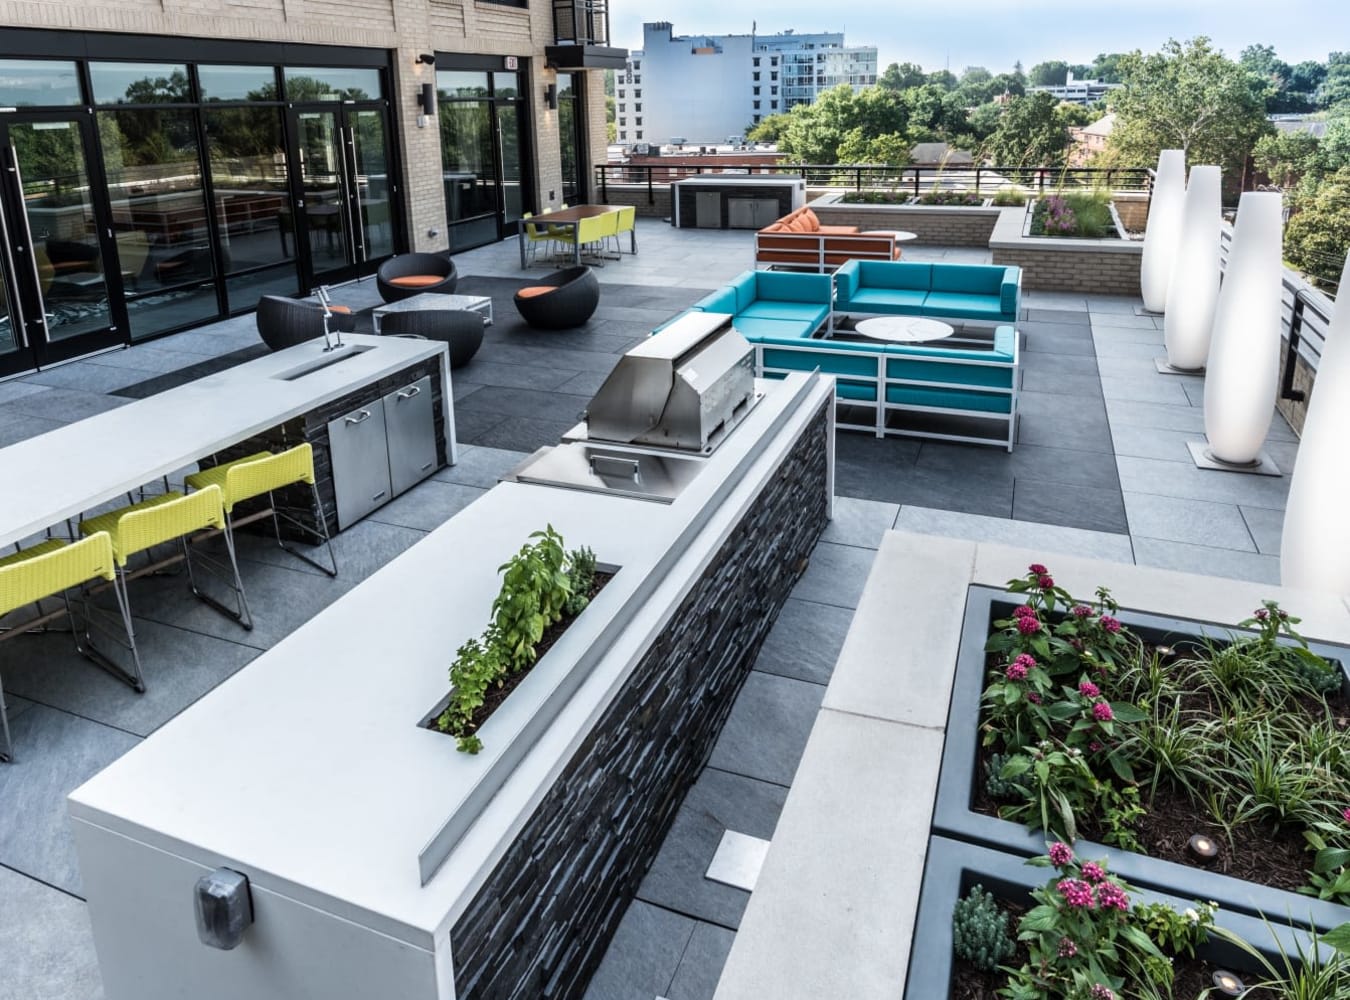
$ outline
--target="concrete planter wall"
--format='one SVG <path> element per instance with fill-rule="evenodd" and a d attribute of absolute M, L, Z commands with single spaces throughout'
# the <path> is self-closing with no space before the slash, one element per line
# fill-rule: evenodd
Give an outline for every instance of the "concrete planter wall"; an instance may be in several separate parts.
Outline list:
<path fill-rule="evenodd" d="M 1049 881 L 1055 869 L 1027 867 L 1022 857 L 933 835 L 930 839 L 904 1000 L 927 1000 L 947 996 L 955 960 L 952 950 L 952 920 L 955 904 L 973 885 L 979 884 L 998 898 L 1029 903 L 1031 890 Z M 1216 924 L 1238 935 L 1275 961 L 1275 934 L 1286 951 L 1291 954 L 1300 943 L 1306 951 L 1312 946 L 1309 937 L 1283 926 L 1266 925 L 1261 919 L 1221 909 L 1216 915 Z M 1200 957 L 1242 974 L 1254 972 L 1252 959 L 1238 948 L 1217 938 L 1197 950 Z M 1132 894 L 1132 903 L 1165 903 L 1182 912 L 1194 901 L 1180 889 L 1170 894 L 1145 891 Z M 1082 859 L 1098 859 L 1102 856 L 1088 848 L 1077 851 Z"/>
<path fill-rule="evenodd" d="M 988 244 L 1002 210 L 993 207 L 845 204 L 843 193 L 831 193 L 816 199 L 809 205 L 824 225 L 856 225 L 862 230 L 902 230 L 917 233 L 919 243 L 952 246 L 984 246 Z"/>
<path fill-rule="evenodd" d="M 1090 240 L 1068 240 L 1051 237 L 1023 237 L 1022 232 L 1026 211 L 1022 208 L 1003 208 L 988 243 L 994 265 L 1018 265 L 1022 270 L 1024 290 L 1067 291 L 1096 295 L 1140 295 L 1139 275 L 1143 242 L 1114 239 Z"/>
<path fill-rule="evenodd" d="M 1044 831 L 1030 831 L 1023 825 L 973 811 L 971 807 L 978 774 L 980 696 L 985 685 L 985 645 L 992 620 L 1009 616 L 1019 600 L 1005 591 L 972 586 L 968 597 L 953 687 L 933 825 L 935 833 L 1029 857 L 1045 853 L 1047 839 Z M 1111 870 L 1135 885 L 1172 892 L 1187 898 L 1213 899 L 1225 909 L 1253 915 L 1306 914 L 1311 924 L 1324 931 L 1350 920 L 1350 908 L 1210 871 L 1081 840 L 1074 848 L 1081 857 L 1107 859 Z M 1123 611 L 1117 617 L 1149 642 L 1177 645 L 1194 644 L 1201 638 L 1222 639 L 1232 630 L 1225 627 Z M 1313 642 L 1309 645 L 1320 655 L 1340 663 L 1343 673 L 1350 662 L 1350 648 Z M 1350 691 L 1350 678 L 1343 687 Z"/>

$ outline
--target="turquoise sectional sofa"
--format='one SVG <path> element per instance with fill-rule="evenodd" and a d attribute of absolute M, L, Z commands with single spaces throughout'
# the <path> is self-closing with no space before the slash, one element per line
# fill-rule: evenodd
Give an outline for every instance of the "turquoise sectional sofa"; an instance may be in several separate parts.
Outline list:
<path fill-rule="evenodd" d="M 836 294 L 834 306 L 836 312 L 929 316 L 1001 324 L 1016 324 L 1020 306 L 1021 270 L 1014 266 L 1003 266 L 854 260 L 843 265 L 835 272 Z"/>
<path fill-rule="evenodd" d="M 833 324 L 830 275 L 750 270 L 694 304 L 689 310 L 732 314 L 734 327 L 755 347 L 756 375 L 778 379 L 790 372 L 820 370 L 835 377 L 838 403 L 871 411 L 868 423 L 850 419 L 857 410 L 844 409 L 838 427 L 869 431 L 878 436 L 901 435 L 1000 445 L 1011 451 L 1016 434 L 1018 388 L 1020 384 L 1018 338 L 1013 325 L 997 326 L 990 349 L 971 349 L 916 343 L 827 339 Z M 891 289 L 919 293 L 918 306 L 902 311 L 900 302 L 915 302 L 913 296 L 876 300 L 891 307 L 867 311 L 920 315 L 928 290 Z M 906 265 L 929 273 L 906 272 L 912 280 L 930 276 L 934 267 L 957 268 L 962 265 Z M 943 418 L 963 418 L 975 427 L 943 427 Z M 853 261 L 836 271 L 835 280 L 848 268 L 875 263 Z M 1015 272 L 1019 269 L 972 266 L 978 271 Z M 979 288 L 990 279 L 984 274 L 967 284 Z M 960 282 L 954 275 L 943 274 L 944 285 Z M 966 310 L 976 312 L 976 302 L 966 302 Z M 951 311 L 926 315 L 954 316 Z M 957 305 L 941 298 L 943 305 Z M 1014 291 L 1018 276 L 1012 275 Z"/>

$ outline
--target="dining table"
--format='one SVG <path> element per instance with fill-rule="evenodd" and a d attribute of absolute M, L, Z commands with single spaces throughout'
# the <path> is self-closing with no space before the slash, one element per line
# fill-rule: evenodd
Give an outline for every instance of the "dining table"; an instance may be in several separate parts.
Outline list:
<path fill-rule="evenodd" d="M 581 245 L 576 237 L 582 220 L 619 212 L 624 206 L 589 204 L 576 206 L 517 220 L 521 268 L 527 268 L 526 251 L 527 238 L 525 231 L 525 225 L 566 226 L 572 230 L 573 263 L 578 266 L 581 262 Z M 630 231 L 630 248 L 632 253 L 636 254 L 636 229 Z"/>

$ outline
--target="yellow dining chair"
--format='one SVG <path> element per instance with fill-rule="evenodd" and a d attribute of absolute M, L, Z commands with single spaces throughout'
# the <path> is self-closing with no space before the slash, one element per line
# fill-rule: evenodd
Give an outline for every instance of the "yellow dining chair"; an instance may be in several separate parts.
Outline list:
<path fill-rule="evenodd" d="M 532 264 L 537 259 L 538 251 L 538 244 L 545 244 L 546 246 L 552 242 L 552 238 L 547 231 L 547 228 L 528 221 L 533 218 L 533 213 L 525 212 L 522 216 L 522 220 L 527 220 L 524 226 L 527 254 L 527 263 Z"/>
<path fill-rule="evenodd" d="M 186 495 L 173 492 L 156 496 L 80 522 L 80 531 L 88 536 L 105 530 L 110 536 L 116 569 L 115 587 L 120 588 L 122 604 L 129 610 L 129 582 L 177 561 L 177 556 L 155 560 L 147 554 L 156 546 L 176 541 L 180 544 L 192 593 L 204 603 L 251 630 L 252 624 L 230 534 L 225 531 L 226 523 L 220 487 L 212 487 Z M 189 537 L 212 530 L 224 533 L 229 567 L 229 583 L 235 594 L 236 608 L 232 609 L 205 592 L 198 585 Z M 200 552 L 195 558 L 224 578 L 226 566 Z M 143 552 L 147 553 L 146 564 L 134 570 L 129 567 L 131 557 Z M 138 675 L 141 665 L 132 634 L 131 650 Z"/>
<path fill-rule="evenodd" d="M 124 671 L 93 646 L 88 630 L 90 620 L 87 605 L 85 629 L 78 628 L 69 598 L 69 590 L 93 580 L 115 581 L 115 565 L 110 536 L 105 532 L 98 532 L 72 544 L 59 539 L 49 539 L 20 552 L 0 558 L 0 619 L 30 605 L 38 606 L 38 614 L 0 633 L 0 642 L 29 632 L 62 615 L 68 617 L 76 648 L 80 653 L 139 691 L 145 690 L 137 661 L 133 655 L 134 672 Z M 3 690 L 0 686 L 0 760 L 13 760 L 13 749 L 7 717 Z M 119 608 L 130 646 L 134 651 L 134 635 L 129 611 L 114 583 Z M 58 595 L 63 598 L 65 608 L 44 614 L 39 603 L 42 599 Z"/>
<path fill-rule="evenodd" d="M 628 206 L 619 209 L 618 213 L 617 232 L 615 236 L 615 246 L 616 252 L 622 253 L 620 236 L 625 233 L 629 234 L 631 252 L 636 254 L 636 206 Z"/>
<path fill-rule="evenodd" d="M 614 211 L 598 216 L 599 224 L 597 230 L 599 238 L 592 244 L 589 253 L 601 259 L 619 260 L 618 256 L 611 256 L 605 253 L 609 241 L 613 239 L 617 245 L 618 238 L 619 212 Z"/>
<path fill-rule="evenodd" d="M 189 487 L 199 490 L 215 486 L 222 490 L 227 535 L 232 538 L 234 528 L 271 516 L 278 544 L 282 549 L 333 577 L 338 576 L 338 568 L 315 478 L 312 445 L 303 443 L 280 453 L 260 452 L 189 475 L 184 480 Z M 277 507 L 274 491 L 285 486 L 305 484 L 310 487 L 317 529 Z M 327 549 L 331 569 L 286 543 L 281 534 L 281 523 L 283 519 L 289 525 L 321 541 Z M 268 496 L 268 506 L 238 518 L 233 513 L 237 504 L 264 495 Z"/>

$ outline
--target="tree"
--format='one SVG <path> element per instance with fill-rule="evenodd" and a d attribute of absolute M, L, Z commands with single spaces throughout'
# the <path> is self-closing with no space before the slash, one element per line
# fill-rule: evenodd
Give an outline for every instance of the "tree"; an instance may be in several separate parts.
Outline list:
<path fill-rule="evenodd" d="M 1325 170 L 1326 163 L 1319 139 L 1307 131 L 1277 132 L 1260 138 L 1252 154 L 1257 168 L 1268 176 L 1273 184 L 1288 192 L 1305 179 L 1311 184 L 1316 184 Z"/>
<path fill-rule="evenodd" d="M 1096 79 L 1093 75 L 1093 66 L 1086 64 L 1072 64 L 1068 66 L 1068 72 L 1073 74 L 1073 78 L 1077 80 Z"/>
<path fill-rule="evenodd" d="M 1090 71 L 1091 78 L 1106 83 L 1121 83 L 1120 61 L 1125 58 L 1125 54 L 1119 53 L 1106 54 L 1101 52 L 1095 59 Z"/>
<path fill-rule="evenodd" d="M 1294 198 L 1293 211 L 1285 229 L 1285 256 L 1293 264 L 1310 275 L 1334 281 L 1350 247 L 1350 168 L 1329 177 L 1310 196 Z"/>
<path fill-rule="evenodd" d="M 878 79 L 877 85 L 889 90 L 900 91 L 923 85 L 927 80 L 922 67 L 915 63 L 906 62 L 901 64 L 892 63 L 888 65 Z"/>
<path fill-rule="evenodd" d="M 1013 96 L 1021 96 L 1026 93 L 1026 81 L 1024 76 L 1018 73 L 1006 73 L 995 76 L 992 81 L 990 99 L 1005 94 Z"/>
<path fill-rule="evenodd" d="M 870 137 L 866 136 L 862 127 L 855 127 L 847 133 L 838 148 L 838 163 L 878 164 L 902 166 L 911 162 L 911 142 L 902 132 Z"/>
<path fill-rule="evenodd" d="M 970 133 L 975 142 L 971 145 L 981 145 L 997 128 L 1003 112 L 1002 106 L 991 102 L 980 106 L 972 110 L 967 117 Z"/>
<path fill-rule="evenodd" d="M 821 95 L 813 104 L 796 106 L 785 116 L 787 120 L 778 137 L 778 148 L 790 158 L 803 163 L 833 164 L 839 161 L 840 147 L 854 129 L 861 130 L 847 148 L 866 150 L 871 139 L 896 133 L 905 133 L 909 115 L 907 106 L 901 95 L 889 90 L 873 86 L 855 94 L 849 84 L 842 84 Z"/>
<path fill-rule="evenodd" d="M 1049 61 L 1040 63 L 1032 67 L 1028 74 L 1028 81 L 1031 86 L 1061 86 L 1066 83 L 1069 66 L 1065 61 Z"/>
<path fill-rule="evenodd" d="M 1047 92 L 1038 92 L 1030 95 L 1014 99 L 1007 104 L 996 128 L 986 144 L 988 154 L 998 166 L 1019 166 L 1034 167 L 1063 165 L 1069 138 L 1067 127 L 1058 109 L 1058 102 Z"/>
<path fill-rule="evenodd" d="M 747 140 L 759 143 L 778 143 L 787 126 L 789 119 L 789 113 L 779 113 L 763 117 L 759 123 L 746 131 Z"/>
<path fill-rule="evenodd" d="M 944 69 L 933 72 L 927 75 L 927 83 L 947 91 L 955 90 L 957 83 L 957 77 L 949 71 Z"/>
<path fill-rule="evenodd" d="M 1145 56 L 1137 50 L 1122 57 L 1119 64 L 1123 85 L 1111 97 L 1117 119 L 1108 143 L 1108 163 L 1131 166 L 1151 166 L 1163 148 L 1185 149 L 1189 163 L 1214 163 L 1223 167 L 1230 181 L 1241 176 L 1246 158 L 1260 137 L 1271 131 L 1265 117 L 1264 85 L 1238 64 L 1211 48 L 1208 38 L 1200 36 L 1184 44 L 1170 39 L 1159 53 Z"/>
<path fill-rule="evenodd" d="M 1350 99 L 1350 52 L 1330 52 L 1328 59 L 1324 78 L 1317 92 L 1317 101 L 1322 107 L 1331 108 Z"/>

